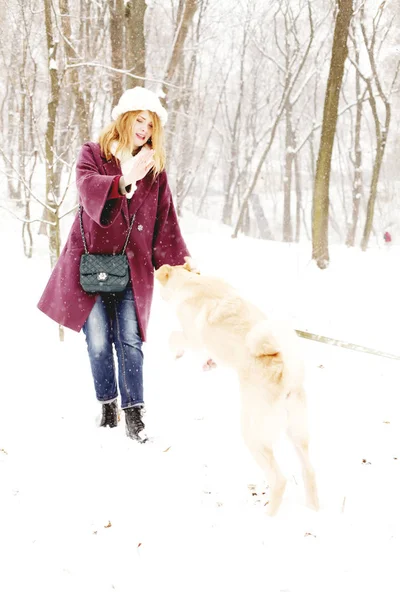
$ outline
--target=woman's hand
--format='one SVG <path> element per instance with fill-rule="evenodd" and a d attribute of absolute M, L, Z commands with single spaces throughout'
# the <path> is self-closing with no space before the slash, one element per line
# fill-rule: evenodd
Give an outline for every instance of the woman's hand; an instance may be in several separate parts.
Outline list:
<path fill-rule="evenodd" d="M 153 158 L 154 150 L 147 146 L 143 146 L 141 150 L 135 155 L 133 161 L 133 165 L 130 171 L 125 178 L 125 185 L 135 185 L 137 181 L 143 179 L 155 164 Z"/>

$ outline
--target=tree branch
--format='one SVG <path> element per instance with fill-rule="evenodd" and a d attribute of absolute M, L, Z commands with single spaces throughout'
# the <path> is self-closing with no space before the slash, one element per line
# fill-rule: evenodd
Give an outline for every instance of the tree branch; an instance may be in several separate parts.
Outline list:
<path fill-rule="evenodd" d="M 126 70 L 128 69 L 119 69 L 106 65 L 100 63 L 92 62 L 80 62 L 82 63 L 67 64 L 65 67 L 66 70 L 69 69 L 87 66 L 90 67 L 98 67 L 102 68 L 118 73 L 123 74 L 129 77 L 143 81 L 148 81 L 154 83 L 158 83 L 175 89 L 179 89 L 181 87 L 167 82 L 161 79 L 155 79 L 147 77 L 142 77 L 130 72 L 134 69 Z"/>

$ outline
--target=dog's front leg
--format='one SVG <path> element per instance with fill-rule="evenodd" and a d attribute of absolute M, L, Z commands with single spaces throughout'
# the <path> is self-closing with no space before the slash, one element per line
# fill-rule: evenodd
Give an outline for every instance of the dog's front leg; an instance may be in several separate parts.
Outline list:
<path fill-rule="evenodd" d="M 170 350 L 176 359 L 181 358 L 188 346 L 186 337 L 182 331 L 173 331 L 169 337 L 169 346 Z"/>
<path fill-rule="evenodd" d="M 189 341 L 185 335 L 183 331 L 173 331 L 169 337 L 169 347 L 171 352 L 176 359 L 180 358 L 184 355 L 185 351 L 191 348 Z M 202 367 L 203 371 L 209 371 L 217 367 L 217 365 L 213 359 L 208 355 L 204 355 L 204 361 Z"/>

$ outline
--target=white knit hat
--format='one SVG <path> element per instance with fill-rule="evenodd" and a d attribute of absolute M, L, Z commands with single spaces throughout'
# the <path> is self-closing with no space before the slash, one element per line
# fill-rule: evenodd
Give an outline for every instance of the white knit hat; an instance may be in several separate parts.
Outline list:
<path fill-rule="evenodd" d="M 153 112 L 158 115 L 163 126 L 166 124 L 168 115 L 166 109 L 162 106 L 158 96 L 153 92 L 143 87 L 138 86 L 127 90 L 121 96 L 117 105 L 113 109 L 111 115 L 113 120 L 115 120 L 122 114 L 130 111 L 134 111 L 138 110 L 142 111 L 147 110 Z"/>

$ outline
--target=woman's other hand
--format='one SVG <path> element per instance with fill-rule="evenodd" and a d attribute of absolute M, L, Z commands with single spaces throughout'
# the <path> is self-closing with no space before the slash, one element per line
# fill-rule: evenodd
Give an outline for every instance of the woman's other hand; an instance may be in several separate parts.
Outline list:
<path fill-rule="evenodd" d="M 155 164 L 153 158 L 154 150 L 147 146 L 143 146 L 141 150 L 134 156 L 133 161 L 133 165 L 131 169 L 125 178 L 125 185 L 135 185 L 137 181 L 143 179 Z"/>

